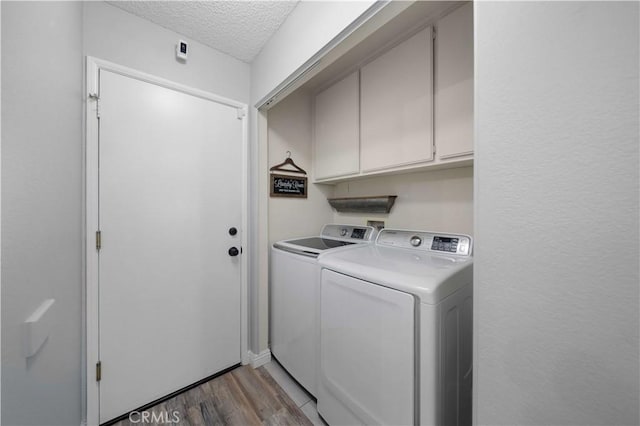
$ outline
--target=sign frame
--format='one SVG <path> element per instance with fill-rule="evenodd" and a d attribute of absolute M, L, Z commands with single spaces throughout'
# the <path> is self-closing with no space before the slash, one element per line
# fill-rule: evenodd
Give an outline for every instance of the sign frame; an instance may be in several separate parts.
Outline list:
<path fill-rule="evenodd" d="M 307 176 L 296 176 L 277 174 L 272 173 L 270 176 L 270 196 L 273 197 L 296 198 L 307 198 L 308 195 Z M 293 189 L 282 187 L 282 181 L 284 180 L 285 186 L 293 186 Z"/>

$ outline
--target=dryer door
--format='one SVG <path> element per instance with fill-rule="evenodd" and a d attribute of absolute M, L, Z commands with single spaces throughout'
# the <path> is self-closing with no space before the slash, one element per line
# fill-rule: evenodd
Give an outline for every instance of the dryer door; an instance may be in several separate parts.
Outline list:
<path fill-rule="evenodd" d="M 324 269 L 322 273 L 320 310 L 321 377 L 318 398 L 318 411 L 329 424 L 405 425 L 414 424 L 415 410 L 414 306 L 415 302 L 411 295 L 367 282 Z"/>

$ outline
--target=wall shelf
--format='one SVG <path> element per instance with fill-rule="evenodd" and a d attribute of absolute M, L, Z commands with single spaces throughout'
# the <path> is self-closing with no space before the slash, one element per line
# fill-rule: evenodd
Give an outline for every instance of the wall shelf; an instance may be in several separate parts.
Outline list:
<path fill-rule="evenodd" d="M 384 196 L 350 197 L 338 198 L 332 198 L 328 199 L 329 204 L 338 212 L 355 213 L 389 213 L 397 197 L 396 195 L 386 195 Z"/>

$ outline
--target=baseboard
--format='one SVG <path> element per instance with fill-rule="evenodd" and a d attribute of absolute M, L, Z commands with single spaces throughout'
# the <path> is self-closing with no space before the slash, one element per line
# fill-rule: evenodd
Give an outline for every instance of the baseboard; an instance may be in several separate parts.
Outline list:
<path fill-rule="evenodd" d="M 250 363 L 253 368 L 257 368 L 261 366 L 270 362 L 271 360 L 271 353 L 269 349 L 266 349 L 258 354 L 252 353 L 254 352 L 249 351 L 249 359 Z"/>

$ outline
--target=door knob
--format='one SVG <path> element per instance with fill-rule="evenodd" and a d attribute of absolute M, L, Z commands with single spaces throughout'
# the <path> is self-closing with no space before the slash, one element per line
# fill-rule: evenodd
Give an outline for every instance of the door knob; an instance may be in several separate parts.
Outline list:
<path fill-rule="evenodd" d="M 230 227 L 228 231 L 231 236 L 235 236 L 237 233 L 237 228 L 233 227 Z"/>
<path fill-rule="evenodd" d="M 228 254 L 233 257 L 237 256 L 240 252 L 239 251 L 236 247 L 232 247 L 228 249 Z"/>

